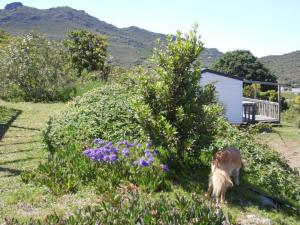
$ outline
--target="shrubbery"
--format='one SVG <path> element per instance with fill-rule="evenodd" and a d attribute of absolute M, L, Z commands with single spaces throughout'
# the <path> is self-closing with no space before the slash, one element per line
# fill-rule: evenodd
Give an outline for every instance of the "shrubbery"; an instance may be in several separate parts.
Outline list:
<path fill-rule="evenodd" d="M 214 88 L 208 85 L 205 87 L 200 86 L 201 70 L 201 64 L 199 55 L 204 48 L 198 36 L 196 27 L 187 34 L 183 38 L 182 34 L 178 31 L 176 38 L 168 37 L 165 49 L 160 46 L 154 50 L 153 56 L 155 68 L 152 74 L 145 73 L 140 76 L 140 82 L 138 86 L 140 94 L 135 103 L 135 108 L 139 121 L 145 132 L 156 145 L 160 145 L 169 151 L 170 156 L 177 157 L 181 162 L 188 156 L 198 157 L 201 147 L 210 143 L 213 137 L 221 111 L 218 107 L 210 106 L 214 101 Z"/>
<path fill-rule="evenodd" d="M 42 101 L 66 101 L 74 94 L 74 90 L 67 87 L 74 73 L 72 69 L 67 67 L 61 46 L 57 43 L 46 39 L 35 33 L 31 33 L 21 36 L 15 37 L 13 41 L 0 51 L 0 97 L 7 100 Z"/>
<path fill-rule="evenodd" d="M 50 156 L 48 162 L 40 165 L 35 171 L 23 174 L 22 179 L 27 182 L 32 181 L 36 183 L 48 186 L 51 191 L 55 194 L 61 194 L 71 192 L 75 192 L 81 185 L 93 184 L 97 189 L 102 194 L 115 188 L 126 181 L 135 184 L 144 191 L 151 192 L 165 190 L 170 190 L 170 185 L 168 179 L 167 180 L 169 169 L 167 164 L 163 164 L 158 156 L 164 154 L 158 150 L 152 148 L 148 143 L 147 146 L 136 143 L 130 143 L 126 141 L 119 142 L 115 144 L 111 142 L 105 142 L 100 139 L 95 139 L 92 148 L 88 148 L 84 151 L 75 145 L 71 145 L 61 150 Z"/>
<path fill-rule="evenodd" d="M 130 105 L 130 101 L 135 95 L 135 91 L 116 84 L 114 85 L 107 85 L 85 94 L 81 97 L 77 98 L 67 106 L 69 107 L 59 115 L 50 119 L 44 134 L 44 140 L 51 152 L 56 149 L 60 149 L 66 147 L 71 144 L 77 144 L 82 147 L 88 145 L 93 139 L 98 138 L 115 141 L 129 139 L 127 140 L 141 139 L 142 133 L 141 129 L 134 116 L 134 112 Z"/>
<path fill-rule="evenodd" d="M 68 218 L 63 217 L 54 213 L 50 215 L 44 220 L 32 220 L 27 224 L 64 224 L 68 225 L 83 224 L 145 224 L 149 225 L 164 224 L 192 224 L 219 225 L 225 223 L 225 217 L 221 210 L 215 207 L 210 203 L 206 202 L 202 197 L 196 194 L 185 195 L 179 194 L 172 196 L 164 194 L 161 194 L 157 196 L 142 194 L 136 186 L 128 185 L 120 188 L 121 193 L 116 194 L 114 190 L 108 199 L 104 199 L 97 207 L 88 207 L 82 210 L 76 212 Z M 16 220 L 12 219 L 6 223 L 9 224 L 21 224 Z"/>
<path fill-rule="evenodd" d="M 243 158 L 247 160 L 245 172 L 242 176 L 242 180 L 241 184 L 243 184 L 249 188 L 253 188 L 261 191 L 280 200 L 286 200 L 298 206 L 299 208 L 300 196 L 300 184 L 299 173 L 295 170 L 291 169 L 287 162 L 283 160 L 279 154 L 266 145 L 258 144 L 255 140 L 254 136 L 250 133 L 238 130 L 237 128 L 233 127 L 226 122 L 225 122 L 220 125 L 219 133 L 212 145 L 207 150 L 208 155 L 211 156 L 211 153 L 227 146 L 234 146 L 240 150 Z"/>

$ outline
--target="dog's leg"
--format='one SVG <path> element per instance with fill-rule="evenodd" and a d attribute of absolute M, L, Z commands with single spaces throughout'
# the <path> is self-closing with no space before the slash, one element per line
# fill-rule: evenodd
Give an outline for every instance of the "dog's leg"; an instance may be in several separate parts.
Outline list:
<path fill-rule="evenodd" d="M 221 203 L 223 204 L 227 204 L 226 200 L 225 199 L 226 189 L 227 189 L 225 186 L 223 189 L 222 187 L 221 196 Z"/>
<path fill-rule="evenodd" d="M 234 183 L 237 185 L 239 185 L 239 172 L 240 168 L 238 168 L 234 170 L 233 173 Z"/>
<path fill-rule="evenodd" d="M 205 196 L 210 197 L 212 193 L 213 189 L 212 178 L 211 179 L 212 175 L 210 173 L 209 178 L 208 189 L 206 193 L 205 192 Z"/>

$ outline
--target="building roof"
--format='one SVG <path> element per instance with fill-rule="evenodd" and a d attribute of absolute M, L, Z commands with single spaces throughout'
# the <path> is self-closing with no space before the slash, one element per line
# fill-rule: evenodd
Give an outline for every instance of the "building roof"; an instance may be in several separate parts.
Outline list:
<path fill-rule="evenodd" d="M 240 78 L 240 77 L 228 74 L 216 71 L 206 68 L 205 68 L 201 70 L 201 74 L 202 73 L 208 72 L 211 73 L 225 77 L 237 80 L 243 81 L 243 78 Z"/>

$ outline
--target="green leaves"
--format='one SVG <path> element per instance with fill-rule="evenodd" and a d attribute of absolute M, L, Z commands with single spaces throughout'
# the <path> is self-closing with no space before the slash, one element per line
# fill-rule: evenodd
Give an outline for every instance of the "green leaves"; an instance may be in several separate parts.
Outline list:
<path fill-rule="evenodd" d="M 68 85 L 73 76 L 73 70 L 67 66 L 66 66 L 62 48 L 58 43 L 51 41 L 34 33 L 29 33 L 14 38 L 5 48 L 1 49 L 0 66 L 0 97 L 10 100 L 41 101 L 49 101 L 68 100 L 74 91 Z"/>
<path fill-rule="evenodd" d="M 103 72 L 103 76 L 106 76 L 107 68 L 105 64 L 107 55 L 107 47 L 108 45 L 105 37 L 101 35 L 84 30 L 75 30 L 67 32 L 67 38 L 64 43 L 66 48 L 68 49 L 69 56 L 71 61 L 73 65 L 78 71 L 80 76 L 82 72 L 84 70 L 90 71 L 99 70 Z"/>
<path fill-rule="evenodd" d="M 139 91 L 142 97 L 138 99 L 134 102 L 134 107 L 139 121 L 144 131 L 156 145 L 160 145 L 169 150 L 170 154 L 175 154 L 182 160 L 186 156 L 185 151 L 189 151 L 189 154 L 199 154 L 199 151 L 203 144 L 207 144 L 213 135 L 214 131 L 213 127 L 215 123 L 210 123 L 211 119 L 218 117 L 221 111 L 204 111 L 204 106 L 212 103 L 214 99 L 213 88 L 205 87 L 200 86 L 201 69 L 199 55 L 204 48 L 202 43 L 197 33 L 197 26 L 194 26 L 192 30 L 184 36 L 179 31 L 176 37 L 168 36 L 165 48 L 160 45 L 155 49 L 152 59 L 155 66 L 154 71 L 141 73 L 139 80 Z M 202 141 L 202 135 L 206 140 Z M 207 115 L 204 114 L 211 113 Z"/>

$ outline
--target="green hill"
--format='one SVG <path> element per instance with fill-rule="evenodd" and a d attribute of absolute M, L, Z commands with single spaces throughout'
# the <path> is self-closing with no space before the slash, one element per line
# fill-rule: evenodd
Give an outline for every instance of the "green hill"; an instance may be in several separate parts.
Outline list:
<path fill-rule="evenodd" d="M 275 55 L 267 56 L 260 58 L 261 62 L 262 62 L 278 77 L 280 82 L 300 85 L 300 51 L 296 51 L 287 54 L 279 55 Z"/>
<path fill-rule="evenodd" d="M 92 16 L 81 10 L 76 10 L 69 7 L 60 7 L 47 9 L 43 10 L 25 6 L 21 3 L 11 3 L 6 6 L 4 10 L 0 10 L 0 28 L 12 34 L 17 34 L 33 30 L 35 30 L 40 33 L 53 39 L 63 39 L 65 35 L 66 31 L 79 28 L 93 31 L 107 36 L 109 41 L 109 47 L 110 53 L 113 57 L 112 61 L 116 64 L 123 66 L 135 64 L 142 64 L 148 57 L 150 55 L 155 44 L 155 40 L 159 38 L 164 42 L 166 35 L 152 32 L 137 27 L 119 28 L 100 20 Z M 211 49 L 206 49 L 202 56 L 204 66 L 208 66 L 223 53 L 213 48 Z"/>

